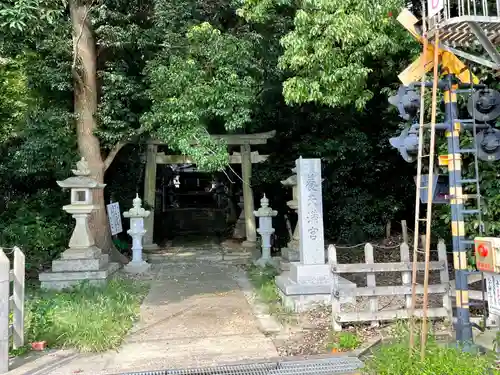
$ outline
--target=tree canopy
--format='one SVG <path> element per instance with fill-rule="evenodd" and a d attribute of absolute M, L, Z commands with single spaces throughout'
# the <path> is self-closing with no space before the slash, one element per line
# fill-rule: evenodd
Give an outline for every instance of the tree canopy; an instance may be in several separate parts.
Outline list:
<path fill-rule="evenodd" d="M 341 241 L 357 241 L 379 236 L 386 221 L 411 216 L 414 190 L 414 166 L 405 164 L 387 142 L 399 129 L 399 120 L 387 103 L 387 94 L 398 87 L 397 75 L 417 56 L 420 47 L 394 19 L 405 3 L 401 1 L 303 0 L 106 0 L 6 0 L 0 6 L 0 189 L 5 197 L 0 215 L 1 243 L 26 245 L 36 266 L 55 256 L 66 244 L 71 219 L 59 209 L 68 199 L 54 181 L 68 176 L 79 155 L 87 157 L 94 178 L 107 182 L 106 194 L 97 198 L 101 209 L 95 218 L 99 245 L 104 248 L 112 247 L 103 204 L 109 198 L 129 200 L 142 185 L 144 168 L 139 157 L 146 139 L 155 138 L 168 144 L 169 149 L 190 156 L 203 170 L 223 170 L 228 164 L 226 144 L 208 136 L 212 133 L 247 133 L 277 129 L 277 137 L 268 145 L 269 161 L 255 168 L 252 182 L 256 194 L 266 191 L 274 207 L 285 213 L 288 196 L 279 181 L 287 177 L 298 155 L 323 159 L 325 227 L 328 236 Z M 499 188 L 491 181 L 488 194 L 496 194 Z"/>

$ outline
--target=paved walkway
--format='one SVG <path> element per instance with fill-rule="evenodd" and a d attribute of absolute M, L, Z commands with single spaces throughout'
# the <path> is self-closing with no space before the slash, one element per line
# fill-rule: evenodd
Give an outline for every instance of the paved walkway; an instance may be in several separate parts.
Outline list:
<path fill-rule="evenodd" d="M 152 287 L 141 308 L 141 320 L 118 352 L 111 352 L 100 355 L 83 356 L 67 351 L 56 351 L 30 363 L 31 369 L 24 367 L 14 370 L 11 374 L 54 375 L 87 374 L 97 375 L 112 374 L 128 371 L 141 371 L 213 365 L 231 362 L 270 358 L 278 356 L 272 341 L 261 332 L 257 318 L 252 314 L 252 308 L 240 287 L 245 281 L 240 271 L 226 260 L 232 256 L 225 255 L 226 261 L 222 261 L 222 255 L 214 255 L 214 248 L 193 252 L 174 250 L 174 252 L 166 255 L 168 262 L 154 265 Z"/>

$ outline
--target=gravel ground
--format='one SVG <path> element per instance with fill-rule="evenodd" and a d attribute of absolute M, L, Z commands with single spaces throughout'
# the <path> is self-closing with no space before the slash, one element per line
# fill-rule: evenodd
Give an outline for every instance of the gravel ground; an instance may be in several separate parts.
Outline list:
<path fill-rule="evenodd" d="M 299 315 L 298 322 L 295 326 L 287 327 L 287 333 L 274 338 L 274 343 L 280 356 L 299 356 L 324 354 L 328 353 L 327 347 L 332 341 L 335 334 L 331 329 L 331 315 L 328 308 L 322 307 Z M 395 327 L 396 323 L 386 324 L 382 324 L 376 328 L 371 328 L 369 324 L 348 325 L 344 327 L 342 332 L 350 332 L 356 335 L 360 339 L 361 345 L 376 339 L 383 339 L 391 336 L 391 332 Z M 449 326 L 442 321 L 437 320 L 432 323 L 432 331 L 444 334 L 449 333 Z"/>
<path fill-rule="evenodd" d="M 280 356 L 296 356 L 325 354 L 328 352 L 327 345 L 333 341 L 333 333 L 331 329 L 331 314 L 329 309 L 321 307 L 303 314 L 300 314 L 297 325 L 289 328 L 288 336 L 274 339 L 274 343 Z M 350 326 L 343 331 L 355 333 L 362 341 L 366 341 L 371 338 L 379 336 L 379 330 L 375 330 L 368 328 Z"/>
<path fill-rule="evenodd" d="M 274 339 L 278 352 L 281 356 L 295 356 L 324 354 L 328 352 L 327 345 L 331 342 L 334 335 L 331 328 L 331 310 L 329 306 L 317 308 L 306 313 L 296 315 L 297 325 L 286 327 L 286 331 Z M 354 332 L 363 343 L 377 338 L 389 337 L 395 324 L 382 323 L 376 328 L 370 327 L 370 323 L 360 324 L 344 325 L 343 332 Z M 399 245 L 402 240 L 399 236 L 374 244 L 375 262 L 400 262 L 400 256 Z M 343 249 L 339 244 L 337 248 L 338 263 L 364 263 L 364 245 L 354 248 Z M 378 298 L 379 310 L 388 310 L 405 308 L 405 296 L 384 296 Z M 402 285 L 401 272 L 386 272 L 384 273 L 376 273 L 376 286 Z M 358 297 L 355 303 L 342 305 L 341 310 L 345 312 L 367 311 L 370 299 L 366 297 Z M 362 287 L 366 286 L 366 274 L 343 274 L 342 276 Z M 430 294 L 429 299 L 429 308 L 442 306 L 443 294 Z M 449 326 L 438 319 L 432 323 L 434 332 L 449 332 Z M 429 275 L 429 284 L 435 284 L 440 282 L 440 276 L 439 271 L 431 271 Z M 417 282 L 423 285 L 424 277 L 424 271 L 417 273 Z M 422 296 L 417 296 L 417 308 L 421 307 L 423 300 Z M 437 260 L 437 252 L 431 252 L 431 260 Z M 419 260 L 423 260 L 424 256 L 419 254 Z"/>

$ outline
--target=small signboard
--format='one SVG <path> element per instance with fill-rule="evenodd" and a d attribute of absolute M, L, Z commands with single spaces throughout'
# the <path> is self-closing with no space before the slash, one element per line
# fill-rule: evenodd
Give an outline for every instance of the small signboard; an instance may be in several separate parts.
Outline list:
<path fill-rule="evenodd" d="M 111 235 L 115 235 L 122 232 L 123 231 L 119 204 L 118 202 L 114 202 L 107 205 L 107 208 L 108 218 L 111 230 Z"/>
<path fill-rule="evenodd" d="M 490 314 L 494 314 L 495 315 L 500 316 L 500 275 L 491 273 L 484 273 L 485 277 L 487 289 L 487 293 L 488 305 Z"/>
<path fill-rule="evenodd" d="M 444 0 L 429 0 L 427 1 L 428 7 L 428 17 L 430 18 L 436 15 L 442 10 L 444 9 Z"/>

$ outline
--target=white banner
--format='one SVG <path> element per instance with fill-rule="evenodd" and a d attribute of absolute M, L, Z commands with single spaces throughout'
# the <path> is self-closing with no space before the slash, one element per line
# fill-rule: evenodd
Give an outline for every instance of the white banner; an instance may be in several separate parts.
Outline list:
<path fill-rule="evenodd" d="M 122 232 L 123 231 L 119 204 L 118 202 L 114 202 L 107 205 L 107 209 L 108 217 L 112 236 Z"/>
<path fill-rule="evenodd" d="M 487 289 L 487 293 L 488 305 L 490 314 L 494 314 L 495 315 L 500 316 L 500 275 L 497 274 L 485 273 L 485 278 Z"/>
<path fill-rule="evenodd" d="M 429 0 L 427 1 L 428 13 L 428 17 L 430 18 L 436 15 L 442 10 L 444 9 L 444 0 Z"/>

